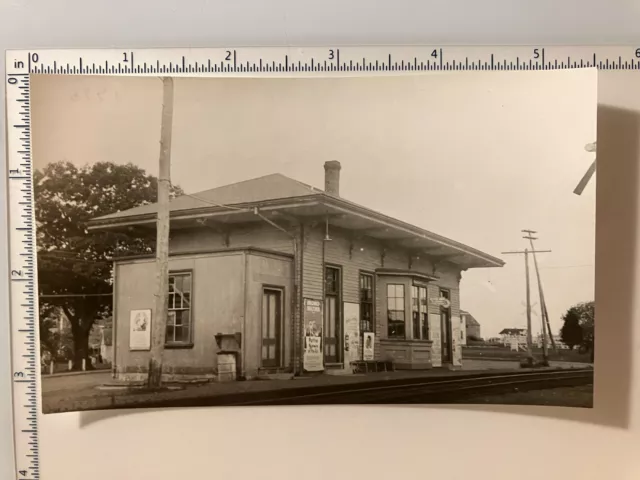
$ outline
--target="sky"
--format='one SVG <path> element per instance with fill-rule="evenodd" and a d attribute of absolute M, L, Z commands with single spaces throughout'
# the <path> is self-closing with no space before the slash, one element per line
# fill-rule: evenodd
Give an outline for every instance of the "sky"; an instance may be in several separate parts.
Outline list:
<path fill-rule="evenodd" d="M 172 182 L 192 193 L 277 172 L 320 188 L 324 187 L 324 161 L 337 159 L 342 165 L 340 192 L 344 198 L 495 255 L 507 262 L 503 268 L 469 270 L 463 274 L 460 305 L 479 321 L 483 338 L 495 336 L 504 328 L 526 326 L 524 256 L 501 254 L 529 247 L 520 230 L 537 230 L 536 248 L 553 251 L 537 256 L 553 332 L 558 334 L 563 313 L 575 303 L 594 300 L 595 214 L 595 176 L 580 197 L 572 192 L 595 157 L 583 147 L 596 140 L 597 74 L 593 69 L 535 72 L 464 72 L 371 78 L 278 79 L 176 78 L 172 151 Z M 34 166 L 38 169 L 51 162 L 68 161 L 79 166 L 102 161 L 135 164 L 157 176 L 163 83 L 157 78 L 64 76 L 36 76 L 32 79 L 31 95 Z M 539 301 L 531 262 L 534 335 L 540 331 Z"/>

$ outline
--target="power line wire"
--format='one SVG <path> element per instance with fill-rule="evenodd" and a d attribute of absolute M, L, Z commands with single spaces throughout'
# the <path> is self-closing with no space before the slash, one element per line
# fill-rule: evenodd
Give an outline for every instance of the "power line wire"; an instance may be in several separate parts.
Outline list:
<path fill-rule="evenodd" d="M 543 269 L 560 269 L 579 268 L 594 267 L 594 265 L 592 264 L 578 264 L 574 265 L 559 265 L 541 266 L 538 268 Z"/>

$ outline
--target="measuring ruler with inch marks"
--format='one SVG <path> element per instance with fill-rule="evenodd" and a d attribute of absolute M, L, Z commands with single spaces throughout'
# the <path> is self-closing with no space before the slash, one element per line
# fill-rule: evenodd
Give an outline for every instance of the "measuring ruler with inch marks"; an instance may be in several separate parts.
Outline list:
<path fill-rule="evenodd" d="M 237 77 L 277 77 L 386 75 L 430 72 L 547 70 L 596 67 L 602 70 L 627 70 L 640 71 L 640 46 L 573 47 L 569 46 L 435 46 L 297 47 L 132 49 L 52 50 L 8 51 L 6 57 L 7 164 L 9 217 L 11 347 L 16 478 L 23 480 L 40 478 L 38 432 L 40 376 L 35 230 L 32 173 L 30 75 L 81 75 Z"/>

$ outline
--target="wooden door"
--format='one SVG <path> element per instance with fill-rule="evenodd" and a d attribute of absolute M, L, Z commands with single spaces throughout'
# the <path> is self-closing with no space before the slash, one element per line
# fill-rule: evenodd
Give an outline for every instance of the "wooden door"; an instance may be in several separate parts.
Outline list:
<path fill-rule="evenodd" d="M 453 354 L 452 347 L 452 336 L 451 313 L 450 304 L 446 308 L 442 306 L 440 315 L 441 319 L 441 347 L 442 363 L 451 363 Z M 450 301 L 450 295 L 448 290 L 440 290 L 440 298 L 445 298 Z"/>
<path fill-rule="evenodd" d="M 326 267 L 325 272 L 325 290 L 324 323 L 323 333 L 324 341 L 324 353 L 325 363 L 339 363 L 341 360 L 341 333 L 340 322 L 341 318 L 340 299 L 340 288 L 341 284 L 340 277 L 340 269 L 333 267 Z"/>
<path fill-rule="evenodd" d="M 263 291 L 262 308 L 262 359 L 261 363 L 263 367 L 282 367 L 282 325 L 283 317 L 282 290 L 265 288 Z"/>

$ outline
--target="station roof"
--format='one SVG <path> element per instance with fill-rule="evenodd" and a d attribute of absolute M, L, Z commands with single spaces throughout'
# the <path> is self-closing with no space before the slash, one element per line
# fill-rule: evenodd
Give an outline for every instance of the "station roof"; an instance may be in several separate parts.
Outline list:
<path fill-rule="evenodd" d="M 505 328 L 498 334 L 503 335 L 519 335 L 526 331 L 526 329 L 520 328 Z"/>
<path fill-rule="evenodd" d="M 462 310 L 461 309 L 460 314 L 465 316 L 465 321 L 467 326 L 480 326 L 480 324 L 469 312 Z"/>
<path fill-rule="evenodd" d="M 463 269 L 472 268 L 501 267 L 504 261 L 472 247 L 385 215 L 281 174 L 273 174 L 204 191 L 193 195 L 187 194 L 177 197 L 170 202 L 171 229 L 192 228 L 205 225 L 210 225 L 227 228 L 244 224 L 268 220 L 283 225 L 293 222 L 318 220 L 338 228 L 349 231 L 356 237 L 361 236 L 377 240 L 387 245 L 425 255 L 458 265 Z M 93 219 L 88 223 L 89 230 L 115 230 L 132 227 L 155 228 L 157 208 L 155 202 Z"/>

